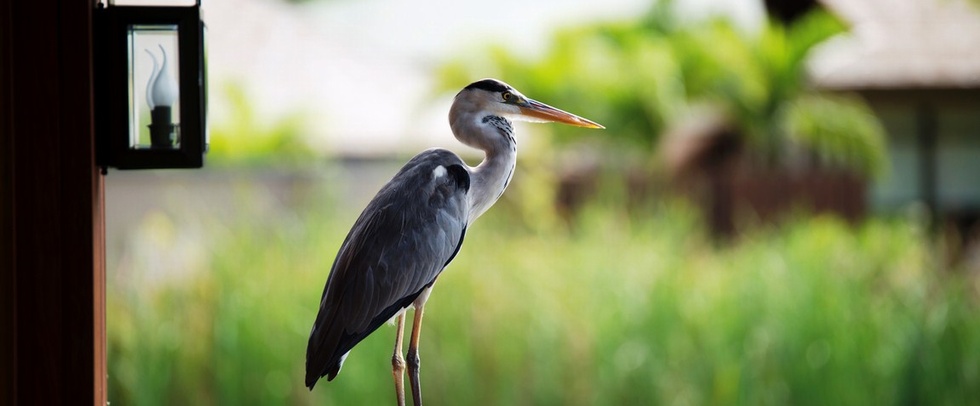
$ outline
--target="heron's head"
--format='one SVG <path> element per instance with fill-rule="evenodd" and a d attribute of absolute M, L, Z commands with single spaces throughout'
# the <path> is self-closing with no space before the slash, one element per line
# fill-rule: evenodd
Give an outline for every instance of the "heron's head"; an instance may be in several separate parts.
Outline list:
<path fill-rule="evenodd" d="M 457 94 L 450 112 L 450 119 L 451 123 L 463 115 L 475 114 L 480 116 L 491 115 L 502 117 L 516 121 L 541 122 L 555 122 L 589 128 L 605 128 L 600 124 L 550 106 L 527 97 L 506 83 L 495 79 L 482 79 L 467 86 Z"/>

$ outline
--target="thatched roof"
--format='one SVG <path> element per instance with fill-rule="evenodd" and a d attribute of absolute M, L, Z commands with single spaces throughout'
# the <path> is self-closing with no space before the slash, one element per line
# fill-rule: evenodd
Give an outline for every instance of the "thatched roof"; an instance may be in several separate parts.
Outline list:
<path fill-rule="evenodd" d="M 827 89 L 855 90 L 932 89 L 980 89 L 980 2 L 969 0 L 821 0 L 822 4 L 846 21 L 852 29 L 847 36 L 832 39 L 816 49 L 809 64 L 810 76 L 816 86 Z"/>

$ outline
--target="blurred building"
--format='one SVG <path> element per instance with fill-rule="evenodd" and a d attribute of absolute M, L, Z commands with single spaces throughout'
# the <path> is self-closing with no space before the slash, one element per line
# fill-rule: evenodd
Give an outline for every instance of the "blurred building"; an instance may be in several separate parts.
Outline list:
<path fill-rule="evenodd" d="M 823 6 L 843 20 L 849 31 L 815 47 L 807 64 L 811 85 L 822 91 L 858 94 L 865 100 L 884 127 L 888 151 L 887 174 L 869 183 L 861 176 L 816 165 L 794 164 L 772 170 L 745 161 L 739 129 L 718 112 L 702 111 L 686 125 L 675 126 L 665 135 L 663 149 L 666 163 L 682 193 L 692 195 L 701 206 L 715 235 L 733 234 L 746 213 L 760 222 L 771 222 L 800 206 L 815 212 L 832 212 L 854 221 L 867 211 L 892 212 L 919 205 L 927 209 L 934 224 L 952 225 L 945 230 L 958 233 L 962 240 L 980 241 L 980 179 L 980 59 L 980 2 L 965 0 L 894 1 L 890 0 L 765 0 L 768 16 L 790 26 L 812 8 Z"/>
<path fill-rule="evenodd" d="M 848 36 L 833 39 L 820 47 L 811 58 L 810 75 L 815 86 L 827 90 L 857 92 L 868 102 L 884 125 L 888 135 L 890 174 L 871 186 L 869 203 L 876 210 L 888 210 L 903 207 L 912 202 L 923 202 L 935 217 L 957 225 L 961 232 L 969 233 L 980 213 L 980 162 L 980 51 L 980 3 L 963 0 L 894 1 L 890 0 L 820 0 L 823 5 L 843 19 L 851 27 Z"/>

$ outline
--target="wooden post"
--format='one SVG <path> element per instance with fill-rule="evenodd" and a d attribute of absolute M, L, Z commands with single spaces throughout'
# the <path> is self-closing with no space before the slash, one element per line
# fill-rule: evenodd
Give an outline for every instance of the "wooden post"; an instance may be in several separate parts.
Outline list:
<path fill-rule="evenodd" d="M 104 292 L 105 271 L 103 181 L 95 165 L 94 152 L 91 16 L 94 2 L 74 0 L 4 1 L 0 9 L 0 161 L 0 298 L 0 405 L 106 404 Z"/>

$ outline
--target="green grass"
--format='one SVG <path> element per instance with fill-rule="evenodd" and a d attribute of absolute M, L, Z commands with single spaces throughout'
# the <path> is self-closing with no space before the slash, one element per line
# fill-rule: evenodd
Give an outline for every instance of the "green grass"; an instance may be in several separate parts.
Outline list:
<path fill-rule="evenodd" d="M 731 245 L 717 246 L 701 234 L 697 219 L 682 206 L 664 204 L 643 216 L 595 206 L 586 210 L 569 226 L 528 227 L 496 209 L 472 226 L 460 255 L 441 277 L 428 304 L 422 340 L 422 386 L 428 404 L 544 405 L 699 404 L 859 405 L 872 404 L 963 404 L 980 398 L 980 319 L 977 314 L 977 280 L 936 268 L 919 229 L 901 220 L 873 220 L 854 228 L 827 217 L 800 219 L 781 228 L 757 230 Z M 335 382 L 321 381 L 312 394 L 303 387 L 305 343 L 329 266 L 355 215 L 329 207 L 272 217 L 259 213 L 230 220 L 186 219 L 175 213 L 154 213 L 131 237 L 161 246 L 195 236 L 201 244 L 177 274 L 157 279 L 133 276 L 148 260 L 127 253 L 122 264 L 110 265 L 109 330 L 110 401 L 114 404 L 300 404 L 386 404 L 392 402 L 390 359 L 394 328 L 386 325 L 355 348 Z"/>

